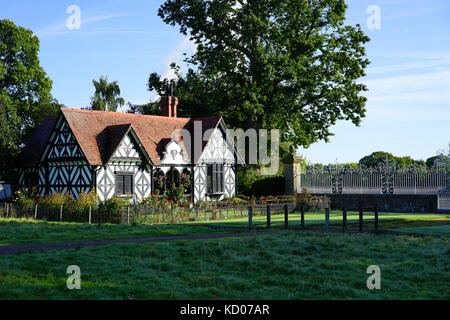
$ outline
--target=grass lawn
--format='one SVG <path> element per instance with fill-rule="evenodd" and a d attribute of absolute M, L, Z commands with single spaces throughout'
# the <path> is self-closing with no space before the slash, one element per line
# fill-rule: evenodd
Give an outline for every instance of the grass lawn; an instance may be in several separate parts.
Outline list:
<path fill-rule="evenodd" d="M 406 221 L 421 220 L 425 220 L 429 221 L 434 220 L 447 220 L 450 222 L 450 214 L 434 214 L 426 213 L 422 214 L 418 213 L 387 213 L 383 212 L 379 214 L 379 221 L 383 222 L 399 220 Z M 305 226 L 324 225 L 325 223 L 325 216 L 324 212 L 305 212 Z M 248 226 L 248 217 L 238 218 L 222 220 L 208 221 L 208 223 L 219 225 L 221 225 L 244 227 Z M 330 224 L 342 224 L 342 211 L 330 211 Z M 301 217 L 300 212 L 289 213 L 289 225 L 294 226 L 300 226 Z M 279 226 L 284 225 L 284 214 L 273 214 L 271 217 L 271 226 Z M 359 213 L 354 211 L 349 211 L 347 214 L 347 224 L 358 223 L 359 219 Z M 266 226 L 266 215 L 258 215 L 253 217 L 253 226 Z M 365 212 L 363 217 L 365 222 L 374 221 L 374 212 Z M 206 222 L 197 221 L 195 222 L 191 222 L 191 224 L 203 224 Z"/>
<path fill-rule="evenodd" d="M 181 241 L 137 244 L 112 244 L 107 246 L 0 256 L 0 299 L 450 299 L 450 269 L 448 265 L 450 254 L 449 238 L 414 238 L 406 236 L 283 231 L 249 238 L 237 238 Z M 66 285 L 67 275 L 66 270 L 69 265 L 78 265 L 81 269 L 81 290 L 67 290 Z M 378 265 L 381 270 L 381 290 L 368 290 L 366 286 L 368 275 L 366 271 L 369 265 Z"/>
<path fill-rule="evenodd" d="M 238 227 L 232 231 L 244 231 L 248 226 L 248 217 L 232 218 L 225 220 L 188 222 L 179 224 L 162 224 L 158 225 L 138 224 L 126 225 L 104 224 L 100 225 L 94 224 L 50 222 L 21 219 L 6 219 L 0 218 L 0 246 L 10 244 L 44 242 L 80 240 L 136 237 L 207 233 L 230 232 L 229 228 L 223 230 L 209 228 L 203 225 Z M 450 216 L 446 214 L 417 214 L 379 213 L 380 229 L 399 228 L 425 226 L 434 224 L 450 223 Z M 305 226 L 324 226 L 324 212 L 307 212 L 305 216 Z M 342 212 L 330 212 L 330 225 L 338 226 L 342 225 Z M 272 218 L 272 227 L 278 227 L 284 226 L 284 215 L 274 214 Z M 290 213 L 289 218 L 289 226 L 300 226 L 300 213 Z M 253 217 L 253 223 L 255 227 L 266 227 L 266 217 L 259 215 Z M 365 230 L 373 229 L 373 213 L 364 214 Z M 347 220 L 350 228 L 358 222 L 358 212 L 348 212 Z"/>
<path fill-rule="evenodd" d="M 0 246 L 4 245 L 21 243 L 80 240 L 133 237 L 155 236 L 202 233 L 221 232 L 220 230 L 216 230 L 202 226 L 181 224 L 159 225 L 148 225 L 142 224 L 130 225 L 122 224 L 118 225 L 112 224 L 104 224 L 100 225 L 92 224 L 49 222 L 19 219 L 0 219 Z"/>
<path fill-rule="evenodd" d="M 445 236 L 450 236 L 450 224 L 445 225 L 429 226 L 418 227 L 404 228 L 392 229 L 398 232 L 413 233 L 429 235 L 429 234 Z"/>

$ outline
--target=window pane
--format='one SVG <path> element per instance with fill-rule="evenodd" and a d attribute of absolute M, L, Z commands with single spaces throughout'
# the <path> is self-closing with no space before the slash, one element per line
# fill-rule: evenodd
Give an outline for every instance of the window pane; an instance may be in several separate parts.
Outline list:
<path fill-rule="evenodd" d="M 133 175 L 116 174 L 116 195 L 127 195 L 134 194 L 133 181 Z"/>
<path fill-rule="evenodd" d="M 116 195 L 122 195 L 123 193 L 123 176 L 119 175 L 116 175 Z"/>
<path fill-rule="evenodd" d="M 133 176 L 131 175 L 124 175 L 124 194 L 130 195 L 128 194 L 133 194 L 133 189 L 132 180 Z"/>
<path fill-rule="evenodd" d="M 212 193 L 213 191 L 213 167 L 212 165 L 208 165 L 207 168 L 207 187 L 208 193 Z"/>

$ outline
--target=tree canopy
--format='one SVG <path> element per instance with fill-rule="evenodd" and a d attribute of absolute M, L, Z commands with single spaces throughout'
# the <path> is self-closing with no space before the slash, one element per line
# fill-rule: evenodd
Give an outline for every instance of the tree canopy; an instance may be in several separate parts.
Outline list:
<path fill-rule="evenodd" d="M 95 88 L 95 92 L 93 97 L 91 99 L 91 105 L 90 109 L 94 110 L 109 111 L 117 111 L 117 108 L 125 104 L 125 100 L 120 97 L 120 88 L 116 80 L 108 84 L 107 76 L 101 76 L 98 81 L 94 79 L 92 81 Z"/>
<path fill-rule="evenodd" d="M 362 95 L 367 88 L 356 80 L 365 75 L 365 69 L 369 62 L 366 58 L 364 44 L 370 40 L 358 26 L 345 25 L 346 4 L 344 0 L 280 0 L 228 1 L 168 0 L 159 9 L 159 16 L 170 25 L 178 25 L 181 33 L 189 37 L 198 46 L 195 54 L 185 60 L 193 66 L 184 77 L 177 77 L 176 94 L 185 113 L 222 114 L 230 126 L 244 128 L 280 128 L 285 151 L 290 145 L 305 146 L 322 139 L 327 140 L 332 134 L 329 128 L 339 120 L 349 120 L 358 126 L 365 113 L 366 98 Z M 159 91 L 164 81 L 156 74 L 151 74 L 149 81 L 149 89 Z"/>
<path fill-rule="evenodd" d="M 0 20 L 0 141 L 0 150 L 1 162 L 0 175 L 5 177 L 5 173 L 9 173 L 15 166 L 15 160 L 18 153 L 33 131 L 40 124 L 44 118 L 56 115 L 60 106 L 51 94 L 52 82 L 40 65 L 38 54 L 40 45 L 37 37 L 33 35 L 32 31 L 15 25 L 11 20 Z"/>
<path fill-rule="evenodd" d="M 398 157 L 390 153 L 381 151 L 376 151 L 369 155 L 364 157 L 359 160 L 359 164 L 368 167 L 374 167 L 372 168 L 378 167 L 379 163 L 384 162 L 387 158 L 391 164 L 395 162 L 397 167 L 407 167 L 413 165 L 425 166 L 425 161 L 421 160 L 413 160 L 410 156 Z"/>
<path fill-rule="evenodd" d="M 217 104 L 214 100 L 214 95 L 210 93 L 201 78 L 190 68 L 184 76 L 180 73 L 180 67 L 173 62 L 170 66 L 177 78 L 172 80 L 163 78 L 155 72 L 150 74 L 147 85 L 148 90 L 152 92 L 156 92 L 158 96 L 162 96 L 166 95 L 166 89 L 171 81 L 175 86 L 176 95 L 180 102 L 178 106 L 177 114 L 181 117 L 199 117 L 212 115 L 216 115 L 221 112 L 217 109 Z M 138 105 L 130 105 L 129 112 L 135 112 L 139 113 L 160 115 L 161 111 L 159 100 L 148 104 Z"/>
<path fill-rule="evenodd" d="M 431 168 L 435 163 L 436 161 L 440 161 L 448 166 L 450 166 L 450 156 L 442 155 L 437 155 L 435 156 L 429 157 L 426 161 L 426 163 L 427 167 Z"/>

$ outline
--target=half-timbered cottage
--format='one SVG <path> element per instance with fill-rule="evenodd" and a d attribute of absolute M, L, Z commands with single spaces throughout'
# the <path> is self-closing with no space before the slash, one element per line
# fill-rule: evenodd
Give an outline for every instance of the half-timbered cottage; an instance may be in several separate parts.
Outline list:
<path fill-rule="evenodd" d="M 81 192 L 88 192 L 94 187 L 101 201 L 115 196 L 132 196 L 137 202 L 158 190 L 163 193 L 170 184 L 183 185 L 194 201 L 220 199 L 233 196 L 236 192 L 236 167 L 239 155 L 231 139 L 226 139 L 227 132 L 224 120 L 220 116 L 201 118 L 177 118 L 177 97 L 162 97 L 162 116 L 84 110 L 63 108 L 57 117 L 45 119 L 36 130 L 24 150 L 22 158 L 25 164 L 20 174 L 19 189 L 36 187 L 40 195 L 48 195 L 56 192 L 67 193 L 76 198 Z M 195 152 L 195 142 L 200 133 L 200 152 Z"/>

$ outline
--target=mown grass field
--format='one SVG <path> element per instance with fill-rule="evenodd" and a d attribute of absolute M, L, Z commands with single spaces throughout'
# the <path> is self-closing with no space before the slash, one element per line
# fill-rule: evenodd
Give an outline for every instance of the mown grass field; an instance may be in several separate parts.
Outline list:
<path fill-rule="evenodd" d="M 449 241 L 450 217 L 444 214 L 380 214 L 380 230 L 404 231 L 405 235 L 345 234 L 289 230 L 243 238 L 188 240 L 152 243 L 111 244 L 106 246 L 37 252 L 22 254 L 0 255 L 0 299 L 450 299 L 450 245 Z M 95 225 L 10 219 L 0 219 L 0 245 L 61 241 L 229 232 L 229 229 L 218 230 L 194 223 L 163 225 Z M 368 290 L 366 268 L 374 264 L 380 266 L 382 274 L 382 290 Z M 66 270 L 69 265 L 77 265 L 81 268 L 82 290 L 70 290 L 66 288 L 67 275 Z M 245 231 L 249 221 L 245 218 L 209 222 L 209 225 L 242 227 L 232 231 Z M 306 213 L 306 226 L 321 229 L 324 222 L 324 213 Z M 336 227 L 342 224 L 342 213 L 332 211 L 330 224 Z M 274 215 L 271 222 L 274 227 L 284 225 L 284 215 Z M 300 226 L 300 215 L 295 213 L 289 216 L 290 225 Z M 348 223 L 356 227 L 357 213 L 348 212 Z M 373 223 L 368 214 L 365 218 L 364 230 L 373 230 Z M 265 217 L 256 216 L 256 226 L 265 227 Z M 423 234 L 423 237 L 410 237 L 408 233 Z"/>
<path fill-rule="evenodd" d="M 216 230 L 202 226 L 196 226 L 181 224 L 159 225 L 153 225 L 137 224 L 133 225 L 119 224 L 100 224 L 102 225 L 92 224 L 49 222 L 20 219 L 0 219 L 0 246 L 10 244 L 43 242 L 62 241 L 98 239 L 123 238 L 153 236 L 158 236 L 182 234 L 195 234 L 200 233 L 223 232 L 220 230 Z"/>
<path fill-rule="evenodd" d="M 226 232 L 231 231 L 226 229 L 213 229 L 206 226 L 225 227 L 233 227 L 234 232 L 244 231 L 248 226 L 248 217 L 224 219 L 222 220 L 189 222 L 177 224 L 158 224 L 154 225 L 142 224 L 134 224 L 130 225 L 124 224 L 94 224 L 38 221 L 27 219 L 8 219 L 0 218 L 0 246 L 11 244 L 82 240 L 156 236 Z M 443 221 L 450 223 L 450 214 L 415 214 L 379 213 L 380 228 L 386 229 L 406 227 L 414 227 L 437 224 L 441 225 Z M 313 226 L 320 227 L 325 224 L 324 212 L 306 212 L 305 217 L 305 226 Z M 342 212 L 330 212 L 330 226 L 336 226 L 342 225 Z M 275 228 L 284 226 L 284 215 L 276 214 L 271 217 L 271 225 Z M 265 216 L 258 215 L 253 217 L 253 224 L 256 228 L 260 227 L 265 228 L 267 221 Z M 296 212 L 289 214 L 289 225 L 295 227 L 300 226 L 300 213 Z M 365 230 L 373 230 L 373 213 L 364 214 Z M 347 220 L 349 225 L 358 224 L 358 212 L 348 212 Z"/>
<path fill-rule="evenodd" d="M 425 226 L 421 226 L 405 228 L 397 228 L 392 230 L 394 230 L 398 232 L 411 233 L 430 235 L 449 236 L 450 236 L 450 223 L 445 225 Z"/>
<path fill-rule="evenodd" d="M 450 299 L 450 269 L 449 265 L 450 245 L 448 237 L 440 238 L 361 234 L 353 234 L 289 231 L 282 231 L 248 238 L 236 238 L 205 240 L 195 240 L 137 244 L 115 244 L 99 247 L 41 252 L 4 256 L 0 256 L 0 299 Z M 69 265 L 78 265 L 81 270 L 81 290 L 69 290 L 66 286 L 67 275 L 66 270 Z M 368 276 L 366 272 L 368 265 L 378 265 L 381 270 L 381 290 L 368 290 L 366 286 Z"/>
<path fill-rule="evenodd" d="M 51 222 L 28 219 L 0 218 L 0 246 L 15 244 L 89 240 L 113 239 L 118 238 L 133 238 L 159 236 L 180 235 L 232 232 L 239 232 L 248 230 L 248 217 L 240 217 L 221 220 L 187 222 L 183 223 L 161 224 L 144 224 L 134 223 L 130 225 L 124 224 L 97 224 L 58 222 Z M 442 236 L 449 236 L 450 214 L 414 214 L 392 213 L 379 213 L 379 230 Z M 325 217 L 323 212 L 305 212 L 305 227 L 311 229 L 325 230 Z M 342 212 L 332 211 L 330 215 L 330 230 L 342 229 Z M 347 219 L 347 231 L 358 231 L 358 212 L 348 212 Z M 267 225 L 266 216 L 257 215 L 253 217 L 253 229 L 258 230 L 266 229 Z M 365 213 L 364 218 L 363 231 L 374 231 L 374 213 Z M 271 218 L 271 228 L 284 228 L 284 214 L 273 214 Z M 301 226 L 300 212 L 289 213 L 289 227 L 297 228 Z"/>
<path fill-rule="evenodd" d="M 450 222 L 450 214 L 412 213 L 399 213 L 379 212 L 379 222 L 398 221 L 446 221 Z M 228 219 L 209 221 L 207 223 L 218 225 L 242 227 L 248 226 L 248 217 L 232 217 Z M 305 226 L 325 225 L 325 212 L 305 212 Z M 342 211 L 330 211 L 330 224 L 337 225 L 342 224 L 343 219 L 342 215 Z M 295 212 L 293 213 L 289 213 L 289 226 L 300 226 L 301 216 L 300 212 Z M 284 214 L 271 214 L 271 225 L 275 227 L 284 225 Z M 257 227 L 260 226 L 266 226 L 267 222 L 266 215 L 260 214 L 253 216 L 253 225 Z M 347 224 L 355 224 L 359 222 L 359 212 L 349 211 L 347 214 Z M 364 212 L 363 218 L 365 223 L 372 222 L 374 221 L 374 212 Z M 196 221 L 191 224 L 205 224 L 201 221 Z"/>

